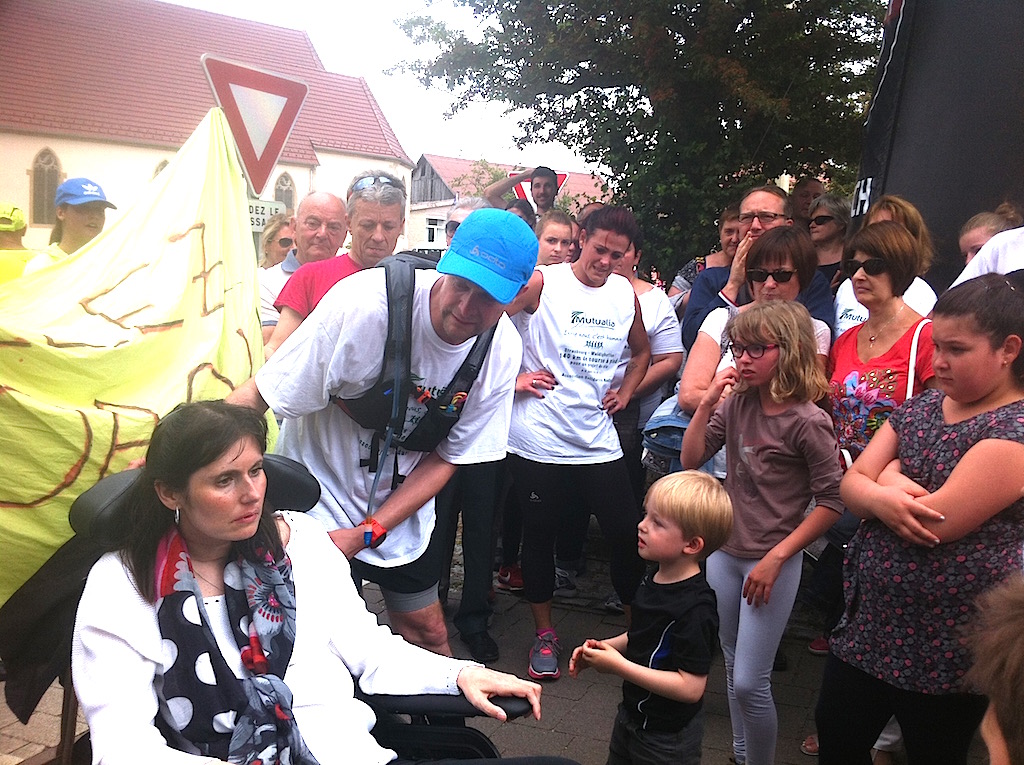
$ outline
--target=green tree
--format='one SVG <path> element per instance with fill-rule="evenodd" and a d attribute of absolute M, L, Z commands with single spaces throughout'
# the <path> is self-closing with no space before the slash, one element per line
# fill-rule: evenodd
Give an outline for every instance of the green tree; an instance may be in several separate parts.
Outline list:
<path fill-rule="evenodd" d="M 480 23 L 472 38 L 426 16 L 408 19 L 404 28 L 416 42 L 431 43 L 441 51 L 434 59 L 407 64 L 427 84 L 440 80 L 454 93 L 453 111 L 471 99 L 492 100 L 529 111 L 519 122 L 519 142 L 559 140 L 608 169 L 616 200 L 634 208 L 648 238 L 647 251 L 666 273 L 716 244 L 716 214 L 745 188 L 781 175 L 814 172 L 847 184 L 859 160 L 861 124 L 880 42 L 884 0 L 711 0 L 680 2 L 661 0 L 576 0 L 541 3 L 534 0 L 454 0 L 471 8 Z"/>
<path fill-rule="evenodd" d="M 452 182 L 458 192 L 471 196 L 482 196 L 486 188 L 491 184 L 506 177 L 506 172 L 500 167 L 490 163 L 484 159 L 474 161 L 467 172 L 454 178 Z"/>

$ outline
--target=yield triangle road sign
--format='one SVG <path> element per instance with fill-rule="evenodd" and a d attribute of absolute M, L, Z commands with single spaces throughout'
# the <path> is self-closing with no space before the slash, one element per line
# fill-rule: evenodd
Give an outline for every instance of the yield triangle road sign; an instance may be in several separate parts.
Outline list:
<path fill-rule="evenodd" d="M 204 54 L 200 59 L 218 105 L 222 108 L 235 140 L 246 176 L 256 196 L 262 192 L 282 152 L 308 91 L 306 83 L 288 77 Z"/>
<path fill-rule="evenodd" d="M 527 190 L 527 184 L 530 182 L 522 182 L 517 184 L 513 189 L 515 196 L 519 199 L 523 199 L 528 201 Z M 568 174 L 563 172 L 556 172 L 557 184 L 556 194 L 561 190 L 567 180 Z M 511 171 L 507 173 L 510 178 L 522 171 L 520 171 Z"/>

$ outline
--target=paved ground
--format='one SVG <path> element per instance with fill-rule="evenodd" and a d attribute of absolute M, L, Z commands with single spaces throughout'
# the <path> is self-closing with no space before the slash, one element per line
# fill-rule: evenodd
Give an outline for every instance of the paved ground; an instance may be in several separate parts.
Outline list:
<path fill-rule="evenodd" d="M 518 720 L 503 724 L 485 719 L 473 723 L 487 732 L 505 755 L 558 754 L 572 758 L 584 765 L 599 765 L 605 762 L 610 728 L 621 692 L 620 680 L 588 670 L 579 681 L 571 679 L 565 671 L 561 680 L 545 684 L 542 721 Z M 806 649 L 818 617 L 797 606 L 782 645 L 789 659 L 789 670 L 773 674 L 773 688 L 781 725 L 776 762 L 782 765 L 813 765 L 814 759 L 799 752 L 799 743 L 813 728 L 813 710 L 824 659 L 809 654 Z M 598 550 L 588 564 L 589 572 L 579 580 L 579 597 L 556 601 L 555 616 L 563 647 L 568 651 L 589 637 L 601 638 L 617 634 L 625 628 L 623 617 L 604 613 L 600 605 L 609 589 L 606 565 Z M 60 708 L 60 688 L 55 685 L 48 693 L 28 726 L 23 726 L 5 706 L 0 706 L 0 765 L 14 765 L 57 743 Z M 493 667 L 525 676 L 528 649 L 532 641 L 533 628 L 528 605 L 515 595 L 498 592 L 491 632 L 501 648 L 501 658 Z M 707 716 L 703 762 L 726 764 L 731 753 L 731 737 L 725 693 L 724 669 L 719 658 L 709 679 L 706 701 Z M 972 752 L 971 765 L 988 762 L 979 738 Z M 452 606 L 458 598 L 462 571 L 453 571 Z M 457 655 L 469 657 L 452 627 L 452 646 Z M 380 603 L 372 590 L 367 592 L 371 608 L 379 613 Z"/>

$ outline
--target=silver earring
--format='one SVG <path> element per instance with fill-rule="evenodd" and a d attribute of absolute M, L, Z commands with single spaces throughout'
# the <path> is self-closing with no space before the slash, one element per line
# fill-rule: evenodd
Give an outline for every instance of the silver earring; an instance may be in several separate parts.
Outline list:
<path fill-rule="evenodd" d="M 176 526 L 179 525 L 180 517 L 180 507 L 176 507 L 174 510 L 174 523 Z"/>

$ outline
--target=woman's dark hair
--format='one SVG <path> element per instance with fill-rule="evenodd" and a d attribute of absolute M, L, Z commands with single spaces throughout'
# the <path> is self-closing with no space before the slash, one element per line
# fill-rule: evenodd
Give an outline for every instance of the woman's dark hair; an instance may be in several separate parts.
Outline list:
<path fill-rule="evenodd" d="M 506 205 L 505 210 L 510 211 L 514 209 L 518 211 L 532 220 L 536 218 L 536 214 L 529 202 L 524 199 L 518 199 L 518 198 L 511 201 Z"/>
<path fill-rule="evenodd" d="M 933 316 L 952 317 L 970 317 L 980 332 L 988 336 L 991 347 L 996 350 L 1010 335 L 1015 335 L 1024 340 L 1024 272 L 1014 272 L 1008 275 L 996 274 L 987 274 L 969 280 L 945 292 L 938 300 L 933 309 Z M 1020 352 L 1012 363 L 1012 370 L 1018 381 L 1024 381 L 1024 352 Z"/>
<path fill-rule="evenodd" d="M 146 457 L 146 463 L 134 485 L 128 503 L 128 511 L 120 547 L 123 559 L 130 570 L 140 593 L 151 603 L 156 599 L 154 570 L 158 543 L 174 522 L 173 513 L 159 500 L 154 483 L 159 481 L 172 491 L 185 492 L 192 474 L 218 459 L 240 441 L 251 437 L 263 453 L 266 449 L 267 425 L 264 417 L 251 408 L 230 404 L 218 400 L 180 404 L 155 426 Z M 265 504 L 257 533 L 249 539 L 234 543 L 232 553 L 256 562 L 263 559 L 259 551 L 270 551 L 276 560 L 282 556 L 283 548 L 273 513 Z"/>
<path fill-rule="evenodd" d="M 734 203 L 727 206 L 722 210 L 718 223 L 719 235 L 721 233 L 727 223 L 733 221 L 738 221 L 740 212 L 739 203 Z"/>
<path fill-rule="evenodd" d="M 63 220 L 59 217 L 57 217 L 49 238 L 49 244 L 59 243 L 63 236 Z M 67 205 L 61 205 L 57 207 L 62 207 L 66 210 Z"/>
<path fill-rule="evenodd" d="M 763 269 L 783 263 L 787 258 L 791 261 L 799 281 L 800 291 L 806 290 L 814 277 L 817 267 L 817 253 L 809 234 L 802 227 L 792 226 L 777 226 L 762 233 L 753 243 L 748 253 L 746 267 L 748 271 L 752 269 Z"/>
<path fill-rule="evenodd" d="M 631 243 L 635 243 L 640 236 L 639 227 L 632 212 L 627 208 L 614 205 L 605 205 L 590 213 L 580 224 L 582 229 L 586 231 L 589 237 L 599 230 L 604 230 L 627 237 Z"/>
<path fill-rule="evenodd" d="M 918 240 L 901 224 L 894 221 L 882 221 L 864 227 L 852 237 L 845 248 L 842 260 L 844 265 L 851 260 L 856 252 L 862 252 L 872 258 L 879 258 L 885 261 L 893 295 L 902 296 L 920 272 L 921 266 L 921 252 Z"/>

